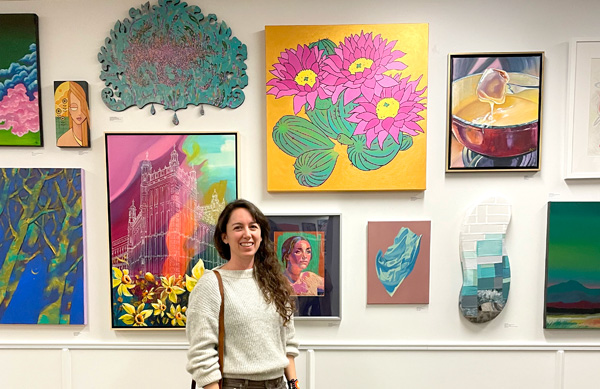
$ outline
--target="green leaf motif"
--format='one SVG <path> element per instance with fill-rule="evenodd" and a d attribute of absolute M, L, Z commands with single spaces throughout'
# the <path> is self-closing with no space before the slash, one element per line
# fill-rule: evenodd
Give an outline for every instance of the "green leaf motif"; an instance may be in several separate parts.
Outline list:
<path fill-rule="evenodd" d="M 378 169 L 392 161 L 401 150 L 406 150 L 412 146 L 412 137 L 401 133 L 402 139 L 399 145 L 394 141 L 392 137 L 388 136 L 384 142 L 383 149 L 380 148 L 376 137 L 373 141 L 370 149 L 366 147 L 366 135 L 356 135 L 352 137 L 354 144 L 349 146 L 347 150 L 349 160 L 357 169 L 364 171 L 369 171 Z"/>
<path fill-rule="evenodd" d="M 305 108 L 306 113 L 311 122 L 324 132 L 328 137 L 335 139 L 340 134 L 345 134 L 352 137 L 357 124 L 349 122 L 347 119 L 351 114 L 349 113 L 358 105 L 350 101 L 345 107 L 343 104 L 343 92 L 335 105 L 332 103 L 330 98 L 322 100 L 317 97 L 315 105 L 315 109 L 311 110 L 307 104 Z"/>
<path fill-rule="evenodd" d="M 294 173 L 299 184 L 308 187 L 317 187 L 321 185 L 329 178 L 333 171 L 339 154 L 331 148 L 330 150 L 315 150 L 306 152 L 299 156 L 294 164 Z"/>
<path fill-rule="evenodd" d="M 402 139 L 400 143 L 400 151 L 404 151 L 410 148 L 413 144 L 413 140 L 412 136 L 406 134 L 402 134 Z"/>
<path fill-rule="evenodd" d="M 281 118 L 273 128 L 272 138 L 277 146 L 284 152 L 289 155 L 297 158 L 304 153 L 313 150 L 324 150 L 333 148 L 334 144 L 318 127 L 306 119 L 291 115 L 286 115 Z"/>
<path fill-rule="evenodd" d="M 311 48 L 317 46 L 319 50 L 324 50 L 325 55 L 327 56 L 333 54 L 337 45 L 332 41 L 329 39 L 323 39 L 312 43 L 307 47 Z"/>

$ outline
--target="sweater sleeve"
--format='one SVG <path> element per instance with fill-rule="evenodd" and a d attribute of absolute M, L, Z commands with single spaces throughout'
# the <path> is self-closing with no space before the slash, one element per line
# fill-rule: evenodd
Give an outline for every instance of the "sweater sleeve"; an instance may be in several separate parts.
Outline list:
<path fill-rule="evenodd" d="M 286 354 L 291 356 L 296 357 L 300 354 L 298 348 L 299 344 L 296 339 L 295 336 L 294 318 L 292 316 L 286 326 L 284 326 L 286 345 Z"/>
<path fill-rule="evenodd" d="M 217 345 L 218 341 L 218 321 L 221 298 L 219 292 L 217 279 L 213 272 L 206 272 L 203 277 L 199 279 L 189 298 L 187 315 L 186 334 L 189 343 L 187 370 L 200 388 L 206 385 L 221 380 L 221 374 L 219 369 Z"/>

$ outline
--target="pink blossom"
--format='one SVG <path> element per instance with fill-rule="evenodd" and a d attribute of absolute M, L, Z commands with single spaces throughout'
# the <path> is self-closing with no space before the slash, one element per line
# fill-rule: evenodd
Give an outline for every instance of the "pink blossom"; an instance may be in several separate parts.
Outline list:
<path fill-rule="evenodd" d="M 4 124 L 0 124 L 0 129 L 11 129 L 12 133 L 20 137 L 24 135 L 28 132 L 39 132 L 39 121 L 38 92 L 33 93 L 35 99 L 30 101 L 27 92 L 25 85 L 21 83 L 12 88 L 8 89 L 5 97 L 0 102 L 0 123 L 4 122 Z"/>
<path fill-rule="evenodd" d="M 323 69 L 326 72 L 322 82 L 332 89 L 332 102 L 336 103 L 340 94 L 344 91 L 344 106 L 362 94 L 370 101 L 374 95 L 380 95 L 383 88 L 392 87 L 395 83 L 392 78 L 382 73 L 391 70 L 403 70 L 408 66 L 397 60 L 405 55 L 403 51 L 393 50 L 397 41 L 388 42 L 379 35 L 372 39 L 372 33 L 365 33 L 361 31 L 360 35 L 352 35 L 346 38 L 325 61 Z"/>
<path fill-rule="evenodd" d="M 324 59 L 323 54 L 323 50 L 319 50 L 316 45 L 310 48 L 306 45 L 302 46 L 298 45 L 296 50 L 292 49 L 286 49 L 281 53 L 277 63 L 273 65 L 274 69 L 270 71 L 276 78 L 271 79 L 266 84 L 272 88 L 266 92 L 278 98 L 286 96 L 294 96 L 293 103 L 294 109 L 294 113 L 298 114 L 303 106 L 308 103 L 310 110 L 314 109 L 316 98 L 327 99 L 329 95 L 326 90 L 322 88 L 322 66 Z"/>
<path fill-rule="evenodd" d="M 363 95 L 354 102 L 360 104 L 351 111 L 351 116 L 346 120 L 357 124 L 353 135 L 366 134 L 366 146 L 370 148 L 373 141 L 377 137 L 379 146 L 382 150 L 384 142 L 388 135 L 392 137 L 396 143 L 400 144 L 400 131 L 414 137 L 424 130 L 416 123 L 423 119 L 418 113 L 425 110 L 425 106 L 419 102 L 426 98 L 422 96 L 426 89 L 416 90 L 418 84 L 422 76 L 413 81 L 409 81 L 410 76 L 401 79 L 398 74 L 392 80 L 396 85 L 382 90 L 380 95 L 374 95 L 369 99 Z"/>

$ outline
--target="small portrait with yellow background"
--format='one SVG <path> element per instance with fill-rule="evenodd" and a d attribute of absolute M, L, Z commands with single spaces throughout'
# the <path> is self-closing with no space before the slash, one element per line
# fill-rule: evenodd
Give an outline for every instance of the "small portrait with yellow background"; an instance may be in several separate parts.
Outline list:
<path fill-rule="evenodd" d="M 90 119 L 88 101 L 88 83 L 84 81 L 55 81 L 55 116 L 57 141 L 56 145 L 59 147 L 90 147 L 89 136 L 90 127 L 89 122 Z"/>

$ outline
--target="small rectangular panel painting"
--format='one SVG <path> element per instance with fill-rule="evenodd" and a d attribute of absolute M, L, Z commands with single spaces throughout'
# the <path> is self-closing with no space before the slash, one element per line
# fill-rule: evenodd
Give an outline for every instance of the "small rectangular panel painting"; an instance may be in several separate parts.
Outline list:
<path fill-rule="evenodd" d="M 426 190 L 426 142 L 427 130 L 426 107 L 428 79 L 428 24 L 382 24 L 377 25 L 266 26 L 267 162 L 267 186 L 269 191 L 359 191 Z"/>
<path fill-rule="evenodd" d="M 283 268 L 285 268 L 284 273 L 290 282 L 292 287 L 294 296 L 324 296 L 324 277 L 325 273 L 324 246 L 324 236 L 323 232 L 303 231 L 274 231 L 274 243 L 278 257 Z"/>
<path fill-rule="evenodd" d="M 84 300 L 84 240 L 83 169 L 18 168 L 1 168 L 0 173 L 0 324 L 86 324 Z"/>
<path fill-rule="evenodd" d="M 505 171 L 539 171 L 540 165 L 541 108 L 543 52 L 538 52 L 518 53 L 450 54 L 449 61 L 448 109 L 446 167 L 446 172 Z"/>
<path fill-rule="evenodd" d="M 85 148 L 90 147 L 90 120 L 88 94 L 88 83 L 84 81 L 55 81 L 54 86 L 56 141 L 57 147 L 64 147 Z"/>
<path fill-rule="evenodd" d="M 600 229 L 600 202 L 548 202 L 545 300 L 544 328 L 551 329 L 600 329 L 600 241 L 597 234 Z"/>
<path fill-rule="evenodd" d="M 40 71 L 38 59 L 38 17 L 34 14 L 0 14 L 0 78 L 0 146 L 43 146 L 41 111 L 40 102 Z"/>
<path fill-rule="evenodd" d="M 186 323 L 185 313 L 189 294 L 206 269 L 211 269 L 225 262 L 218 254 L 213 242 L 213 236 L 218 216 L 228 202 L 235 200 L 238 196 L 237 133 L 106 133 L 107 178 L 108 182 L 111 286 L 111 312 L 113 328 L 184 328 Z"/>
<path fill-rule="evenodd" d="M 368 222 L 367 297 L 367 304 L 429 304 L 430 249 L 431 221 L 390 221 L 388 222 Z"/>
<path fill-rule="evenodd" d="M 282 271 L 288 280 L 292 289 L 292 294 L 297 297 L 296 318 L 327 319 L 340 319 L 340 215 L 273 215 L 268 217 L 271 230 L 271 238 L 274 242 L 275 249 L 280 262 Z"/>

